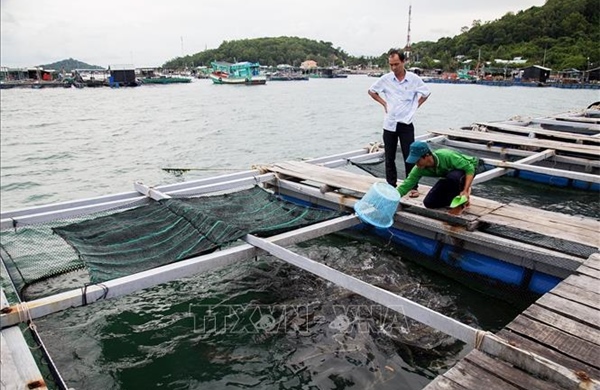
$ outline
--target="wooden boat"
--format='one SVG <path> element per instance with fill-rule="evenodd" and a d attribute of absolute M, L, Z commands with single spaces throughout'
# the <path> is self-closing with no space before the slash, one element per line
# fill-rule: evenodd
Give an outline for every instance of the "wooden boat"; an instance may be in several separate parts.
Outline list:
<path fill-rule="evenodd" d="M 269 75 L 268 78 L 269 81 L 304 81 L 309 80 L 309 79 L 308 75 L 303 74 L 299 72 L 288 72 L 282 71 L 284 72 L 276 72 Z"/>
<path fill-rule="evenodd" d="M 143 68 L 139 70 L 140 77 L 139 79 L 142 84 L 164 84 L 187 83 L 191 83 L 192 80 L 191 77 L 187 77 L 179 75 L 169 74 L 165 74 L 152 68 Z"/>
<path fill-rule="evenodd" d="M 191 83 L 191 78 L 187 77 L 174 76 L 162 75 L 152 77 L 146 77 L 141 79 L 142 84 L 166 84 L 187 83 Z"/>
<path fill-rule="evenodd" d="M 244 62 L 231 63 L 225 62 L 213 62 L 211 63 L 213 71 L 209 76 L 214 84 L 248 85 L 265 85 L 268 77 L 260 72 L 260 63 Z"/>
<path fill-rule="evenodd" d="M 86 87 L 99 87 L 106 86 L 108 83 L 110 72 L 102 69 L 77 69 L 73 71 L 75 81 L 76 81 L 82 84 Z"/>
<path fill-rule="evenodd" d="M 309 73 L 309 77 L 312 78 L 325 78 L 329 79 L 336 78 L 346 78 L 349 76 L 336 68 L 330 67 L 326 68 L 317 68 L 315 73 Z"/>

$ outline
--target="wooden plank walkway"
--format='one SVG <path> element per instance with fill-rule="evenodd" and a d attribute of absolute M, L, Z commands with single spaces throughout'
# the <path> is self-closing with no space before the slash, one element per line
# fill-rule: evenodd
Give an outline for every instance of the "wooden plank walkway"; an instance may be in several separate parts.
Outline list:
<path fill-rule="evenodd" d="M 2 390 L 7 389 L 37 389 L 42 390 L 47 389 L 44 379 L 37 365 L 22 331 L 18 326 L 0 330 L 0 362 L 1 380 L 0 387 Z M 3 288 L 0 292 L 0 307 L 3 309 L 9 306 Z M 2 269 L 2 273 L 6 272 Z M 7 276 L 3 274 L 2 277 Z"/>
<path fill-rule="evenodd" d="M 490 131 L 495 130 L 499 131 L 512 132 L 529 136 L 532 134 L 536 136 L 546 136 L 565 140 L 574 141 L 577 143 L 589 142 L 595 144 L 600 144 L 600 139 L 589 135 L 567 132 L 522 126 L 513 125 L 501 123 L 481 122 L 475 122 L 480 128 L 483 127 Z"/>
<path fill-rule="evenodd" d="M 497 335 L 515 346 L 550 360 L 571 371 L 585 384 L 586 378 L 600 380 L 600 285 L 600 254 L 596 253 L 591 256 L 575 272 L 538 300 L 503 329 Z M 562 389 L 550 380 L 530 375 L 523 370 L 478 350 L 474 349 L 448 371 L 431 382 L 424 390 L 471 389 Z M 589 387 L 579 387 L 585 389 L 597 388 L 594 384 L 588 382 Z"/>
<path fill-rule="evenodd" d="M 505 204 L 488 199 L 472 196 L 471 205 L 462 215 L 450 217 L 445 209 L 435 210 L 425 208 L 422 201 L 430 187 L 419 184 L 420 197 L 414 198 L 405 197 L 401 199 L 401 205 L 411 207 L 405 210 L 447 221 L 457 219 L 465 225 L 471 225 L 475 222 L 486 222 L 540 234 L 562 241 L 568 241 L 587 246 L 600 247 L 600 221 L 588 218 L 572 216 L 533 208 L 516 204 Z M 378 178 L 302 162 L 293 161 L 280 163 L 264 167 L 266 170 L 294 178 L 321 183 L 335 189 L 342 188 L 362 194 L 366 193 L 373 183 L 384 180 Z"/>
<path fill-rule="evenodd" d="M 300 179 L 318 182 L 329 186 L 335 189 L 345 188 L 363 194 L 365 194 L 372 185 L 377 182 L 385 182 L 385 179 L 364 175 L 360 175 L 350 172 L 328 168 L 318 165 L 296 161 L 289 161 L 287 162 L 279 163 L 264 167 L 267 171 L 275 172 L 283 175 Z"/>
<path fill-rule="evenodd" d="M 600 132 L 600 125 L 588 123 L 578 122 L 573 122 L 569 121 L 552 119 L 548 118 L 534 118 L 530 122 L 542 125 L 547 125 L 559 127 L 564 128 L 570 128 L 577 131 L 588 133 L 595 133 Z"/>
<path fill-rule="evenodd" d="M 562 152 L 567 152 L 579 154 L 589 158 L 600 158 L 600 147 L 597 145 L 588 145 L 549 140 L 535 139 L 517 135 L 499 134 L 492 134 L 484 132 L 480 132 L 469 130 L 460 130 L 443 129 L 439 130 L 430 130 L 430 134 L 443 135 L 487 142 L 490 146 L 494 144 L 506 144 L 515 145 L 519 147 L 526 147 L 530 149 L 550 149 Z"/>
<path fill-rule="evenodd" d="M 600 118 L 586 117 L 585 116 L 572 114 L 573 115 L 565 114 L 561 114 L 553 116 L 551 118 L 558 120 L 573 122 L 578 122 L 592 124 L 600 124 Z"/>

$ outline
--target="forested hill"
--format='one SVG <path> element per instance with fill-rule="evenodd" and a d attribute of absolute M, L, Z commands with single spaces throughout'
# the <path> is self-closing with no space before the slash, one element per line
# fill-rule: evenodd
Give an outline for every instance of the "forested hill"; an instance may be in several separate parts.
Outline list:
<path fill-rule="evenodd" d="M 531 8 L 516 14 L 510 13 L 495 21 L 489 22 L 474 21 L 470 28 L 464 28 L 462 33 L 452 38 L 443 38 L 435 42 L 419 42 L 412 46 L 413 53 L 418 56 L 424 67 L 432 66 L 431 60 L 436 59 L 452 66 L 452 57 L 463 55 L 477 60 L 481 54 L 481 60 L 490 61 L 497 59 L 512 59 L 517 56 L 528 60 L 529 64 L 543 65 L 555 69 L 577 68 L 581 70 L 600 65 L 600 4 L 598 0 L 547 0 L 544 6 Z"/>
<path fill-rule="evenodd" d="M 272 38 L 262 38 L 225 41 L 216 49 L 208 50 L 188 56 L 176 58 L 164 64 L 163 68 L 177 68 L 195 66 L 210 66 L 211 61 L 225 61 L 229 62 L 244 61 L 258 62 L 263 65 L 275 66 L 279 64 L 286 64 L 298 66 L 307 59 L 315 60 L 318 64 L 338 65 L 349 59 L 349 55 L 339 48 L 334 49 L 331 42 L 316 41 L 305 38 L 293 37 L 276 37 Z"/>
<path fill-rule="evenodd" d="M 471 27 L 464 27 L 459 35 L 440 39 L 436 42 L 417 42 L 412 45 L 412 61 L 419 61 L 419 66 L 426 68 L 442 68 L 446 70 L 455 70 L 461 65 L 456 61 L 457 56 L 488 61 L 520 57 L 527 60 L 527 65 L 538 64 L 557 70 L 571 68 L 583 70 L 600 66 L 600 9 L 597 0 L 547 0 L 543 6 L 530 8 L 515 14 L 509 13 L 494 21 L 474 20 Z M 233 62 L 237 60 L 253 61 L 272 66 L 283 63 L 298 66 L 307 59 L 312 59 L 323 66 L 335 65 L 344 66 L 376 64 L 386 66 L 388 56 L 384 53 L 377 57 L 352 57 L 341 48 L 334 48 L 332 43 L 295 37 L 276 37 L 225 41 L 217 48 L 170 60 L 162 66 L 168 68 L 177 68 L 201 66 L 210 66 L 210 62 L 216 60 Z M 394 46 L 403 46 L 404 42 Z"/>
<path fill-rule="evenodd" d="M 71 72 L 75 69 L 103 69 L 102 67 L 95 65 L 90 65 L 86 63 L 76 60 L 72 58 L 67 59 L 56 62 L 50 64 L 40 65 L 38 66 L 44 69 L 53 69 L 59 71 L 63 70 L 67 72 Z"/>

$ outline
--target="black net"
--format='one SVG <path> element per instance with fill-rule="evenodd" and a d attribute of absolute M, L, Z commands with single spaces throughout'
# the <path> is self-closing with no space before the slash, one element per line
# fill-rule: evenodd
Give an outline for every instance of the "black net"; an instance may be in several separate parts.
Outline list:
<path fill-rule="evenodd" d="M 17 230 L 2 232 L 2 249 L 0 253 L 16 285 L 20 288 L 31 283 L 86 267 L 90 281 L 96 283 L 128 275 L 213 251 L 229 244 L 247 234 L 269 236 L 340 216 L 341 212 L 302 206 L 280 199 L 271 193 L 258 187 L 250 189 L 228 194 L 191 198 L 170 198 L 126 210 L 71 223 L 65 220 L 41 225 L 24 227 Z"/>

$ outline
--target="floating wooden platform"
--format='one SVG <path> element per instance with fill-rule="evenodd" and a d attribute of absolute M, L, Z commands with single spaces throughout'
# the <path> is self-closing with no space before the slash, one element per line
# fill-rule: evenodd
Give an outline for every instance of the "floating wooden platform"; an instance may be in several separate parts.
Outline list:
<path fill-rule="evenodd" d="M 578 144 L 570 142 L 541 139 L 535 139 L 524 136 L 501 134 L 491 134 L 486 132 L 482 132 L 467 130 L 459 130 L 441 129 L 439 130 L 430 130 L 432 134 L 477 141 L 484 141 L 488 146 L 507 145 L 511 145 L 516 148 L 520 148 L 528 150 L 540 150 L 547 149 L 554 150 L 560 153 L 568 153 L 583 156 L 587 158 L 596 159 L 600 158 L 600 147 L 596 145 Z"/>
<path fill-rule="evenodd" d="M 38 389 L 42 390 L 47 389 L 44 379 L 31 353 L 22 331 L 19 327 L 11 327 L 0 332 L 0 360 L 2 368 L 2 389 Z M 0 307 L 3 309 L 9 306 L 3 289 L 0 293 Z"/>
<path fill-rule="evenodd" d="M 590 143 L 596 145 L 600 144 L 600 139 L 591 135 L 552 130 L 507 124 L 487 122 L 475 122 L 479 131 L 491 131 L 515 133 L 527 136 L 531 138 L 536 138 L 543 136 L 560 140 L 572 141 L 578 143 Z"/>
<path fill-rule="evenodd" d="M 514 204 L 507 204 L 472 196 L 470 207 L 460 216 L 449 215 L 445 210 L 429 210 L 422 205 L 422 200 L 429 187 L 420 185 L 423 196 L 415 199 L 403 198 L 395 219 L 395 226 L 429 235 L 436 241 L 448 240 L 460 243 L 461 249 L 470 250 L 470 245 L 493 258 L 500 253 L 508 258 L 503 261 L 565 279 L 567 287 L 556 288 L 537 302 L 540 308 L 529 309 L 506 328 L 511 334 L 485 335 L 476 329 L 428 309 L 390 292 L 368 284 L 325 265 L 292 253 L 281 246 L 349 228 L 360 222 L 354 214 L 265 239 L 247 235 L 244 239 L 246 244 L 110 281 L 12 306 L 0 316 L 3 336 L 25 319 L 34 319 L 58 311 L 124 295 L 138 290 L 254 257 L 262 250 L 394 310 L 401 308 L 403 314 L 476 347 L 461 364 L 466 367 L 440 378 L 440 388 L 464 389 L 466 384 L 480 378 L 480 370 L 487 370 L 497 376 L 488 378 L 482 374 L 476 388 L 511 389 L 495 379 L 506 376 L 508 384 L 527 384 L 518 388 L 552 388 L 552 382 L 536 378 L 537 372 L 546 375 L 556 369 L 557 384 L 579 384 L 587 375 L 597 380 L 600 369 L 597 363 L 598 327 L 597 299 L 600 293 L 595 286 L 600 272 L 598 257 L 582 266 L 584 258 L 488 235 L 477 230 L 479 224 L 493 224 L 520 230 L 533 232 L 558 241 L 591 247 L 595 252 L 600 246 L 600 221 L 534 209 Z M 25 225 L 110 209 L 135 203 L 140 204 L 176 195 L 194 196 L 238 189 L 245 186 L 262 185 L 278 192 L 332 207 L 349 208 L 375 183 L 384 179 L 331 168 L 347 165 L 348 160 L 367 161 L 383 153 L 366 149 L 306 162 L 283 162 L 236 174 L 152 188 L 136 182 L 134 192 L 4 213 L 0 219 L 3 228 L 15 228 Z M 576 148 L 594 156 L 597 146 L 567 142 L 547 141 L 557 150 Z M 524 151 L 524 160 L 531 161 L 553 154 L 545 150 L 539 153 Z M 539 356 L 545 356 L 546 350 L 554 353 L 548 361 L 539 362 Z M 540 336 L 543 342 L 532 342 L 533 336 Z M 524 352 L 509 343 L 531 349 Z M 519 366 L 518 362 L 525 362 L 525 371 Z M 581 367 L 576 376 L 572 367 Z M 20 354 L 28 352 L 10 348 Z M 583 321 L 587 327 L 576 325 Z M 578 345 L 584 352 L 577 352 Z"/>
<path fill-rule="evenodd" d="M 573 372 L 581 382 L 579 389 L 598 389 L 597 382 L 600 378 L 600 298 L 600 255 L 594 254 L 574 273 L 538 300 L 503 329 L 496 334 L 516 347 L 549 360 L 568 371 Z M 452 368 L 426 386 L 425 390 L 445 390 L 449 389 L 478 390 L 484 388 L 492 390 L 523 389 L 559 389 L 566 388 L 554 382 L 551 371 L 547 377 L 531 374 L 513 364 L 475 349 Z M 589 379 L 594 379 L 596 383 L 592 383 Z"/>
<path fill-rule="evenodd" d="M 556 389 L 581 387 L 595 389 L 600 378 L 600 280 L 600 254 L 594 254 L 550 292 L 546 294 L 497 334 L 500 338 L 516 348 L 524 355 L 539 356 L 548 359 L 550 368 L 532 369 L 527 362 L 519 366 L 520 358 L 511 358 L 509 362 L 502 357 L 475 349 L 449 371 L 435 379 L 426 389 L 431 390 L 451 389 L 478 390 L 483 388 L 503 390 L 508 389 Z M 504 204 L 488 199 L 472 197 L 471 205 L 464 214 L 458 217 L 467 222 L 486 222 L 532 232 L 566 242 L 571 242 L 600 248 L 600 220 L 564 215 L 515 204 Z M 324 167 L 298 162 L 284 162 L 264 168 L 283 176 L 286 180 L 297 179 L 325 184 L 327 190 L 345 189 L 362 194 L 378 179 L 345 172 L 339 172 Z M 429 188 L 420 184 L 421 197 L 402 199 L 403 211 L 411 210 L 444 219 L 445 211 L 426 210 L 421 202 Z M 568 380 L 569 373 L 575 374 Z"/>
<path fill-rule="evenodd" d="M 474 228 L 474 222 L 485 222 L 537 233 L 562 241 L 568 241 L 583 245 L 600 248 L 600 221 L 588 218 L 571 216 L 532 208 L 516 204 L 505 204 L 491 200 L 473 196 L 471 198 L 471 205 L 461 216 L 449 216 L 446 210 L 436 210 L 426 209 L 421 203 L 430 187 L 423 185 L 419 185 L 421 196 L 417 198 L 404 197 L 401 201 L 402 206 L 411 206 L 403 210 L 444 220 L 461 220 L 464 224 Z M 288 179 L 292 178 L 320 183 L 328 190 L 343 189 L 356 192 L 358 197 L 367 192 L 372 184 L 383 179 L 353 173 L 302 162 L 293 161 L 280 163 L 264 167 L 264 170 L 277 173 Z"/>

